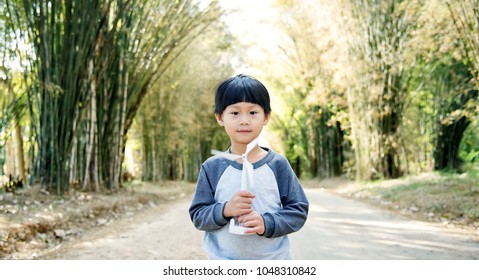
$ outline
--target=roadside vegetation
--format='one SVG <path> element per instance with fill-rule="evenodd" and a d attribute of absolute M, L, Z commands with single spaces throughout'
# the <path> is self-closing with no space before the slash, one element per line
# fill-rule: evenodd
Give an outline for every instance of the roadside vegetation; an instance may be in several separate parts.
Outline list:
<path fill-rule="evenodd" d="M 59 247 L 64 242 L 76 240 L 89 231 L 105 227 L 118 220 L 132 217 L 140 214 L 146 210 L 165 206 L 174 201 L 192 193 L 194 189 L 194 184 L 182 182 L 168 181 L 153 184 L 147 182 L 133 181 L 126 184 L 120 191 L 113 193 L 106 193 L 84 192 L 78 189 L 72 189 L 61 197 L 52 195 L 38 187 L 34 187 L 18 190 L 14 193 L 0 193 L 0 259 L 35 259 L 46 253 Z"/>
<path fill-rule="evenodd" d="M 414 219 L 449 225 L 464 227 L 479 232 L 479 174 L 472 172 L 460 174 L 455 173 L 435 172 L 389 180 L 380 180 L 368 182 L 356 182 L 340 179 L 330 179 L 322 181 L 308 181 L 305 185 L 309 187 L 321 187 L 345 196 L 351 197 Z"/>

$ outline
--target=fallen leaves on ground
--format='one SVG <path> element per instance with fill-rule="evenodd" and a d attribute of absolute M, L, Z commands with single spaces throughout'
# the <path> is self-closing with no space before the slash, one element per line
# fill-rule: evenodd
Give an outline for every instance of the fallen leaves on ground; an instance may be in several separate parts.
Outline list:
<path fill-rule="evenodd" d="M 126 186 L 116 193 L 89 193 L 76 190 L 72 190 L 62 197 L 58 197 L 43 190 L 38 187 L 33 187 L 20 190 L 15 193 L 0 193 L 0 259 L 36 259 L 43 251 L 53 249 L 63 242 L 78 238 L 86 231 L 99 227 L 103 227 L 120 218 L 134 215 L 143 210 L 155 207 L 160 204 L 175 199 L 193 191 L 194 185 L 182 182 L 163 182 L 159 183 L 133 183 Z"/>

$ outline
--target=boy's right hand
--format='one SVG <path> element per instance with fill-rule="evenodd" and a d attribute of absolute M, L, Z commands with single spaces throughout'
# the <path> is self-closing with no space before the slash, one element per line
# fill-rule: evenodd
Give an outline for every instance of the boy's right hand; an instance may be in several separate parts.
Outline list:
<path fill-rule="evenodd" d="M 245 190 L 238 192 L 226 203 L 223 211 L 223 215 L 225 218 L 229 218 L 248 214 L 252 212 L 252 206 L 251 208 L 252 201 L 255 196 L 251 193 Z"/>

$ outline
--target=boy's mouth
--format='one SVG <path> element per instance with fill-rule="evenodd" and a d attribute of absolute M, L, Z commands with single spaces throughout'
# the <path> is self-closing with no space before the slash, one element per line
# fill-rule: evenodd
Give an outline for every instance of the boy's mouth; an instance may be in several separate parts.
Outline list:
<path fill-rule="evenodd" d="M 251 130 L 238 130 L 239 133 L 247 133 L 251 132 Z"/>

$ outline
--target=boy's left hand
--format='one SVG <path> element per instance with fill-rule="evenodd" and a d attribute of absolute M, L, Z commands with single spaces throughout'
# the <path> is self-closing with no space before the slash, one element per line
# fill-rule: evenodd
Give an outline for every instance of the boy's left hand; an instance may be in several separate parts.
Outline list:
<path fill-rule="evenodd" d="M 263 235 L 265 231 L 265 227 L 263 218 L 260 214 L 254 211 L 251 212 L 251 213 L 244 215 L 238 217 L 237 219 L 240 224 L 245 227 L 247 227 L 250 229 L 245 230 L 245 234 L 252 234 L 257 233 L 255 234 Z"/>

